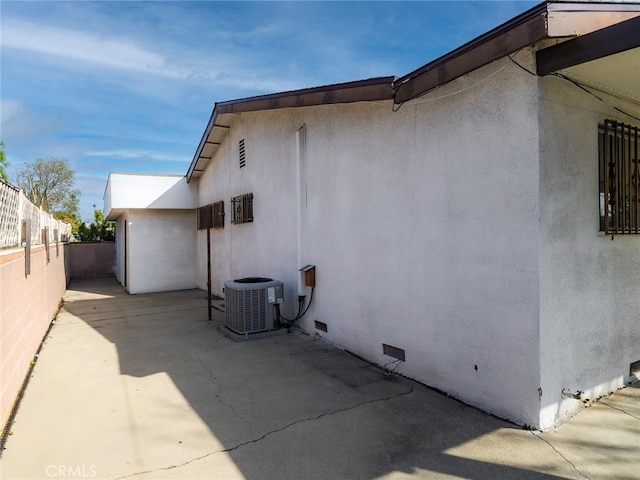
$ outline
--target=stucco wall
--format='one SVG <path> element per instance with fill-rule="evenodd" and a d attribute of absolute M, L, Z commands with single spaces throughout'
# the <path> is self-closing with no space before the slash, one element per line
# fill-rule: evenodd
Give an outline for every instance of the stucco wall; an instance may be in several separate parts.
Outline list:
<path fill-rule="evenodd" d="M 562 388 L 585 391 L 585 398 L 594 399 L 624 385 L 628 378 L 630 363 L 640 360 L 640 239 L 636 236 L 616 236 L 614 240 L 599 232 L 598 165 L 598 124 L 609 118 L 638 125 L 637 121 L 623 115 L 576 87 L 559 79 L 548 77 L 540 80 L 540 191 L 541 205 L 540 212 L 541 354 L 542 398 L 541 425 L 548 426 L 580 409 L 582 405 L 579 401 L 561 398 Z"/>
<path fill-rule="evenodd" d="M 65 245 L 52 243 L 48 263 L 44 246 L 33 247 L 31 252 L 31 273 L 25 277 L 25 262 L 24 249 L 13 249 L 0 252 L 0 426 L 3 427 L 9 416 L 14 401 L 44 334 L 57 311 L 66 287 L 65 270 Z"/>
<path fill-rule="evenodd" d="M 317 284 L 313 305 L 301 325 L 314 334 L 313 320 L 328 324 L 327 339 L 381 365 L 393 360 L 381 354 L 383 342 L 406 350 L 406 362 L 398 367 L 398 371 L 495 413 L 523 423 L 536 424 L 539 410 L 538 267 L 538 165 L 537 90 L 535 79 L 504 59 L 405 105 L 394 113 L 389 102 L 311 107 L 244 114 L 232 125 L 229 135 L 200 180 L 199 206 L 224 199 L 228 220 L 224 230 L 213 230 L 214 292 L 221 293 L 224 280 L 250 275 L 268 276 L 285 281 L 286 313 L 292 316 L 297 294 L 298 273 L 296 223 L 296 130 L 306 124 L 308 257 L 305 262 L 317 265 Z M 242 225 L 230 225 L 229 201 L 232 196 L 253 191 L 255 222 Z M 206 233 L 198 232 L 198 286 L 206 287 Z M 246 143 L 246 166 L 240 170 L 236 151 L 241 137 Z"/>
<path fill-rule="evenodd" d="M 127 240 L 126 235 L 126 228 L 127 215 L 123 214 L 116 219 L 115 241 L 116 245 L 115 246 L 116 255 L 115 262 L 115 274 L 116 278 L 121 285 L 126 286 L 127 282 L 125 276 L 125 253 L 126 247 L 125 245 Z"/>
<path fill-rule="evenodd" d="M 114 276 L 115 252 L 115 242 L 78 242 L 68 244 L 67 249 L 67 254 L 69 258 L 68 266 L 69 270 L 67 273 L 71 280 L 80 280 L 93 278 Z"/>
<path fill-rule="evenodd" d="M 195 256 L 195 244 L 196 219 L 194 210 L 173 210 L 135 209 L 127 211 L 127 256 L 129 263 L 127 267 L 128 290 L 131 294 L 196 288 L 196 272 L 194 268 Z"/>
<path fill-rule="evenodd" d="M 132 174 L 121 173 L 110 173 L 104 195 L 104 210 L 109 219 L 115 219 L 124 209 L 189 209 L 194 208 L 197 197 L 195 186 L 186 183 L 186 177 L 177 175 Z"/>

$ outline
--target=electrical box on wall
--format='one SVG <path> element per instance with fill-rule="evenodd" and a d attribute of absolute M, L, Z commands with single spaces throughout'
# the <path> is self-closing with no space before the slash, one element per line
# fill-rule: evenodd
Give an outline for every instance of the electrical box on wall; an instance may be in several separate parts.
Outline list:
<path fill-rule="evenodd" d="M 315 265 L 305 265 L 307 266 L 303 267 L 298 271 L 303 272 L 304 276 L 304 282 L 305 286 L 310 287 L 315 287 L 315 269 L 316 269 Z"/>

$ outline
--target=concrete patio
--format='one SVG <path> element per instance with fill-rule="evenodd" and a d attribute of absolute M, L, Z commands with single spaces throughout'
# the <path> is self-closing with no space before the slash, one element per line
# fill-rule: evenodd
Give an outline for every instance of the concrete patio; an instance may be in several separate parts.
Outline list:
<path fill-rule="evenodd" d="M 207 322 L 205 293 L 198 290 L 129 296 L 111 278 L 74 283 L 65 295 L 65 304 L 42 350 L 0 461 L 1 479 L 77 478 L 140 479 L 454 479 L 637 479 L 640 471 L 640 385 L 630 386 L 582 411 L 568 423 L 546 434 L 524 430 L 401 377 L 386 377 L 382 371 L 320 340 L 298 332 L 237 344 L 217 331 L 223 320 L 222 305 L 216 305 L 213 322 Z"/>

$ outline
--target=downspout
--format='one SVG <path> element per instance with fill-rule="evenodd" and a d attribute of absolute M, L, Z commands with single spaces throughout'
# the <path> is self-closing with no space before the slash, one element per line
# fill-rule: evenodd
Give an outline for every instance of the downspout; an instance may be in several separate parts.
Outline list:
<path fill-rule="evenodd" d="M 297 206 L 297 256 L 298 268 L 306 265 L 307 253 L 307 195 L 306 172 L 306 126 L 302 125 L 296 132 L 296 162 L 297 180 L 296 184 Z M 298 296 L 306 296 L 306 287 L 303 280 L 303 274 L 299 274 L 298 281 Z"/>
<path fill-rule="evenodd" d="M 210 237 L 210 233 L 211 229 L 207 227 L 207 288 L 208 310 L 208 320 L 211 321 L 212 319 L 212 302 L 211 279 L 211 256 Z"/>

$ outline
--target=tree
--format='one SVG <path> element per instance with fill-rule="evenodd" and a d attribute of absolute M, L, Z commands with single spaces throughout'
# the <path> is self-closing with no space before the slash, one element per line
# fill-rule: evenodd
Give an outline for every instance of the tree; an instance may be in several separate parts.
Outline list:
<path fill-rule="evenodd" d="M 95 222 L 91 224 L 87 224 L 80 222 L 77 229 L 77 236 L 80 241 L 113 241 L 115 238 L 115 222 L 109 221 L 105 221 L 103 212 L 97 208 L 94 203 L 94 218 Z"/>
<path fill-rule="evenodd" d="M 17 184 L 32 202 L 52 214 L 55 218 L 72 221 L 78 217 L 79 190 L 75 189 L 75 172 L 69 168 L 67 159 L 50 158 L 48 159 L 38 159 L 32 164 L 27 162 L 17 176 Z"/>
<path fill-rule="evenodd" d="M 0 178 L 5 181 L 9 180 L 7 175 L 6 170 L 9 166 L 10 165 L 6 159 L 6 158 L 4 150 L 4 142 L 0 141 Z"/>

